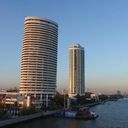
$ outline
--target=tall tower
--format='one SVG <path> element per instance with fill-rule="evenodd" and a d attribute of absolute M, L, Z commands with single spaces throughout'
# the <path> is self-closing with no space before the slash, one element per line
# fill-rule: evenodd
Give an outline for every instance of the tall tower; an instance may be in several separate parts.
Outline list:
<path fill-rule="evenodd" d="M 84 67 L 84 48 L 82 47 L 78 44 L 75 45 L 69 48 L 70 53 L 69 68 L 69 93 L 68 91 L 69 97 L 76 96 L 77 94 L 80 95 L 84 95 L 85 91 L 85 82 Z"/>
<path fill-rule="evenodd" d="M 23 41 L 22 58 L 21 70 L 20 87 L 20 93 L 27 96 L 30 96 L 32 100 L 32 103 L 38 106 L 42 106 L 43 105 L 47 106 L 48 104 L 49 98 L 55 95 L 56 85 L 57 62 L 57 55 L 58 29 L 58 24 L 50 20 L 38 17 L 26 17 L 24 23 L 24 37 Z"/>

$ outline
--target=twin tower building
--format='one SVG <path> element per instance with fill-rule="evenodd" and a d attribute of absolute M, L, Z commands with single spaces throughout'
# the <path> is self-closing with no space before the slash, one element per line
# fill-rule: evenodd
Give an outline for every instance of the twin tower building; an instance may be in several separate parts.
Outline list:
<path fill-rule="evenodd" d="M 57 61 L 58 29 L 58 25 L 56 22 L 46 19 L 38 17 L 26 17 L 24 23 L 24 37 L 23 41 L 22 58 L 21 70 L 20 87 L 20 94 L 24 95 L 25 97 L 29 96 L 31 99 L 32 104 L 34 104 L 38 106 L 42 106 L 43 105 L 48 106 L 48 102 L 50 101 L 50 98 L 54 96 L 56 92 L 56 87 L 57 65 Z M 85 91 L 85 86 L 84 65 L 84 48 L 82 47 L 78 44 L 75 45 L 69 48 L 70 52 L 69 77 L 69 88 L 68 93 L 70 97 L 75 96 L 78 94 L 80 95 L 84 95 Z"/>

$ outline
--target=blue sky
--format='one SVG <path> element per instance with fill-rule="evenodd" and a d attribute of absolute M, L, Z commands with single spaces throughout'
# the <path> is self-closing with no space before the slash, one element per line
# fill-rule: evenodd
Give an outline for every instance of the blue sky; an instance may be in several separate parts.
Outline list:
<path fill-rule="evenodd" d="M 5 88 L 10 87 L 19 86 L 20 77 L 20 73 L 21 55 L 23 38 L 24 24 L 24 18 L 27 16 L 38 16 L 47 18 L 57 22 L 59 26 L 58 41 L 58 63 L 57 82 L 57 86 L 59 90 L 63 89 L 67 89 L 68 83 L 69 48 L 73 44 L 78 43 L 82 45 L 85 49 L 85 84 L 86 89 L 96 92 L 111 93 L 115 92 L 120 89 L 123 93 L 128 91 L 128 40 L 128 0 L 64 0 L 18 0 L 1 0 L 0 3 L 0 67 L 0 88 Z"/>

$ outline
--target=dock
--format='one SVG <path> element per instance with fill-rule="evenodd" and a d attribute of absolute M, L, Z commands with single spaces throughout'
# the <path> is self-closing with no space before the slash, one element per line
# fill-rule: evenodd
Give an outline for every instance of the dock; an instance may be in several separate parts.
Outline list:
<path fill-rule="evenodd" d="M 20 123 L 26 121 L 27 121 L 41 117 L 44 117 L 52 115 L 56 113 L 57 111 L 58 110 L 54 111 L 50 111 L 44 112 L 40 112 L 29 115 L 21 116 L 14 118 L 1 121 L 0 122 L 0 127 L 5 127 L 6 126 L 15 124 Z"/>

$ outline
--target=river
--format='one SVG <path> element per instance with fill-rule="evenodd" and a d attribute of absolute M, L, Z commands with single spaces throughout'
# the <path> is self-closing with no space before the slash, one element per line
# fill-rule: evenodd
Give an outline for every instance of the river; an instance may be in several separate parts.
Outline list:
<path fill-rule="evenodd" d="M 67 119 L 62 119 L 50 117 L 47 117 L 38 119 L 23 123 L 17 124 L 13 126 L 9 126 L 8 128 L 128 128 L 128 98 L 124 98 L 117 101 L 110 101 L 100 105 L 98 105 L 92 108 L 91 109 L 96 112 L 99 116 L 96 120 L 85 120 Z"/>

